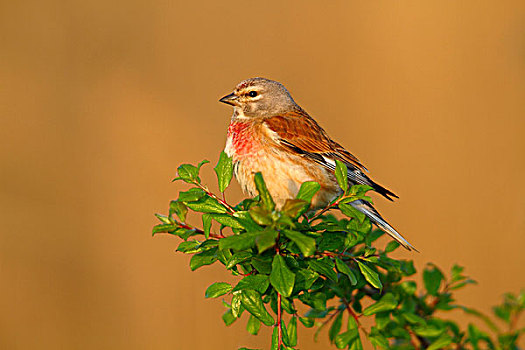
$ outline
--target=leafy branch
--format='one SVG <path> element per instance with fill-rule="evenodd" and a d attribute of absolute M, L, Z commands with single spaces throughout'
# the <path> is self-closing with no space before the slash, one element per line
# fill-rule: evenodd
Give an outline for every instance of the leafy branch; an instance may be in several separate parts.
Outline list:
<path fill-rule="evenodd" d="M 178 169 L 177 179 L 193 186 L 179 193 L 178 199 L 171 201 L 167 215 L 155 214 L 161 223 L 153 227 L 153 234 L 168 233 L 182 238 L 177 251 L 191 255 L 190 266 L 192 270 L 218 262 L 239 279 L 235 285 L 219 281 L 210 285 L 204 294 L 206 298 L 222 298 L 227 311 L 221 317 L 227 326 L 235 322 L 246 312 L 248 332 L 256 336 L 262 326 L 273 327 L 271 350 L 288 350 L 297 348 L 298 321 L 306 328 L 317 326 L 316 336 L 327 327 L 329 340 L 339 349 L 362 349 L 362 341 L 366 339 L 376 348 L 391 349 L 518 349 L 518 341 L 525 329 L 518 326 L 525 306 L 525 294 L 506 294 L 501 305 L 494 307 L 496 321 L 476 310 L 455 304 L 453 292 L 475 282 L 463 275 L 463 267 L 453 266 L 448 278 L 436 265 L 430 264 L 423 270 L 423 290 L 419 290 L 413 278 L 416 273 L 412 260 L 395 259 L 390 256 L 400 245 L 393 241 L 381 249 L 374 242 L 384 233 L 373 229 L 368 219 L 347 204 L 355 200 L 371 200 L 366 194 L 369 186 L 348 186 L 345 164 L 337 162 L 335 174 L 343 193 L 328 206 L 313 215 L 309 213 L 310 202 L 321 186 L 314 182 L 303 183 L 296 197 L 287 201 L 282 208 L 277 209 L 260 172 L 253 177 L 259 195 L 232 206 L 226 202 L 224 193 L 233 178 L 232 160 L 223 152 L 215 168 L 221 195 L 217 196 L 201 183 L 200 170 L 207 160 L 195 165 L 183 164 Z M 482 328 L 471 322 L 464 331 L 452 320 L 441 318 L 444 312 L 460 309 L 482 323 Z M 186 221 L 189 210 L 202 214 L 202 229 Z M 372 327 L 363 327 L 361 318 L 374 318 Z M 334 216 L 332 212 L 341 212 L 342 219 Z"/>

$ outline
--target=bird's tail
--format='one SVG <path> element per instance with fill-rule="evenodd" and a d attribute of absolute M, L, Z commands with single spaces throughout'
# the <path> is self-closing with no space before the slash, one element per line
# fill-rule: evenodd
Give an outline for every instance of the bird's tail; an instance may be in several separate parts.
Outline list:
<path fill-rule="evenodd" d="M 358 200 L 348 203 L 360 212 L 364 214 L 375 224 L 405 248 L 410 251 L 411 250 L 418 251 L 389 224 L 384 220 L 374 207 L 369 203 L 362 200 Z"/>

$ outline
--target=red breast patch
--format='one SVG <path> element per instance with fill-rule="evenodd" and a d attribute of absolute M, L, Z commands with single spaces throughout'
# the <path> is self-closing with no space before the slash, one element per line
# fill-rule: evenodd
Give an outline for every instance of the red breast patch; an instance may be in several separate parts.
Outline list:
<path fill-rule="evenodd" d="M 234 122 L 229 125 L 228 131 L 228 137 L 231 137 L 232 145 L 234 150 L 237 155 L 244 155 L 250 153 L 254 150 L 255 142 L 253 132 L 253 128 L 251 128 L 251 123 L 245 122 Z"/>

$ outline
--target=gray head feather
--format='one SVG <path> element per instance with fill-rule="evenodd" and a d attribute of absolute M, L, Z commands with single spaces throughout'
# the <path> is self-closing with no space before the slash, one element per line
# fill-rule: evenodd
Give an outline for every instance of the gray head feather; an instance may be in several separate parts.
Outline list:
<path fill-rule="evenodd" d="M 236 97 L 232 104 L 236 107 L 241 109 L 244 115 L 248 117 L 271 117 L 292 110 L 299 108 L 288 91 L 281 83 L 264 78 L 257 77 L 248 79 L 241 82 L 237 85 L 233 93 Z"/>

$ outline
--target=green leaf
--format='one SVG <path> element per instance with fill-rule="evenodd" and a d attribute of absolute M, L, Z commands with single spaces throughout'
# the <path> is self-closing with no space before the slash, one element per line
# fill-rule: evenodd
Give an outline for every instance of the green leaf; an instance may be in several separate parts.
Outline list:
<path fill-rule="evenodd" d="M 228 210 L 215 199 L 208 196 L 200 198 L 197 202 L 189 202 L 185 204 L 194 211 L 204 213 L 226 213 Z"/>
<path fill-rule="evenodd" d="M 375 318 L 376 326 L 378 330 L 383 330 L 390 322 L 391 321 L 389 312 L 386 312 L 382 313 L 377 313 L 375 314 Z"/>
<path fill-rule="evenodd" d="M 426 268 L 423 272 L 423 279 L 425 287 L 429 295 L 437 296 L 439 288 L 444 277 L 441 271 L 435 266 L 431 265 L 430 267 Z"/>
<path fill-rule="evenodd" d="M 442 349 L 451 344 L 452 342 L 452 337 L 446 333 L 444 333 L 427 348 L 427 350 L 435 350 Z"/>
<path fill-rule="evenodd" d="M 188 210 L 187 206 L 182 202 L 176 201 L 171 201 L 170 203 L 169 216 L 170 214 L 170 218 L 174 212 L 179 218 L 182 222 L 186 222 L 186 217 Z"/>
<path fill-rule="evenodd" d="M 308 181 L 303 183 L 302 183 L 298 193 L 296 196 L 296 199 L 303 200 L 309 203 L 310 203 L 314 195 L 320 190 L 320 185 L 316 182 L 312 181 Z"/>
<path fill-rule="evenodd" d="M 261 325 L 261 321 L 260 321 L 255 317 L 252 315 L 250 315 L 247 325 L 247 330 L 250 334 L 255 335 L 257 335 L 260 329 Z"/>
<path fill-rule="evenodd" d="M 237 318 L 233 316 L 231 309 L 228 309 L 222 316 L 223 322 L 224 322 L 226 326 L 228 326 L 235 322 Z"/>
<path fill-rule="evenodd" d="M 474 325 L 469 323 L 468 328 L 468 339 L 475 349 L 479 349 L 478 344 L 480 340 L 483 340 L 489 342 L 491 341 L 489 336 Z"/>
<path fill-rule="evenodd" d="M 297 313 L 297 311 L 294 307 L 294 306 L 292 302 L 289 298 L 283 297 L 281 299 L 281 305 L 283 310 L 288 313 L 292 315 Z"/>
<path fill-rule="evenodd" d="M 223 282 L 215 282 L 206 289 L 205 296 L 207 298 L 215 298 L 223 295 L 229 293 L 232 289 L 233 288 L 230 284 Z"/>
<path fill-rule="evenodd" d="M 247 311 L 258 319 L 262 322 L 267 326 L 272 326 L 275 322 L 273 318 L 267 311 L 265 308 L 259 292 L 252 290 L 244 290 L 242 293 L 242 299 L 241 297 L 242 304 Z"/>
<path fill-rule="evenodd" d="M 202 189 L 198 188 L 192 188 L 187 191 L 183 191 L 179 192 L 179 196 L 178 201 L 186 203 L 188 202 L 192 202 L 197 201 L 206 195 L 206 194 Z"/>
<path fill-rule="evenodd" d="M 181 179 L 185 182 L 189 183 L 193 183 L 196 182 L 200 183 L 199 173 L 199 169 L 193 165 L 189 164 L 182 164 L 177 168 L 178 177 L 173 180 L 173 181 Z"/>
<path fill-rule="evenodd" d="M 300 317 L 299 319 L 302 324 L 307 328 L 312 328 L 315 324 L 315 320 L 313 318 L 305 317 Z"/>
<path fill-rule="evenodd" d="M 389 311 L 394 309 L 397 307 L 398 303 L 396 299 L 392 293 L 387 293 L 383 296 L 375 303 L 366 308 L 363 312 L 364 315 L 369 316 L 379 312 Z"/>
<path fill-rule="evenodd" d="M 413 327 L 414 332 L 418 335 L 425 337 L 436 337 L 440 335 L 444 332 L 446 331 L 446 329 L 442 327 L 440 327 L 436 325 L 432 325 L 428 324 L 430 325 L 425 325 Z"/>
<path fill-rule="evenodd" d="M 273 327 L 272 338 L 271 346 L 271 350 L 281 350 L 283 349 L 279 349 L 279 342 L 278 333 L 278 329 L 277 327 Z"/>
<path fill-rule="evenodd" d="M 229 258 L 227 265 L 226 263 L 226 268 L 229 269 L 233 268 L 234 266 L 247 260 L 254 256 L 253 255 L 253 254 L 247 251 L 243 251 L 235 253 L 230 259 Z"/>
<path fill-rule="evenodd" d="M 195 255 L 191 258 L 190 263 L 190 269 L 193 271 L 203 266 L 212 264 L 213 263 L 218 259 L 217 252 L 217 247 L 210 249 Z"/>
<path fill-rule="evenodd" d="M 250 232 L 257 231 L 262 231 L 263 228 L 256 223 L 251 217 L 251 216 L 248 211 L 238 211 L 233 214 L 233 215 L 237 220 L 246 230 Z"/>
<path fill-rule="evenodd" d="M 282 338 L 284 345 L 289 346 L 290 346 L 290 343 L 288 337 L 288 332 L 286 328 L 286 326 L 284 320 L 281 320 L 281 324 L 280 326 L 281 328 Z"/>
<path fill-rule="evenodd" d="M 287 237 L 297 245 L 305 257 L 306 256 L 310 256 L 314 254 L 316 249 L 316 242 L 314 238 L 305 235 L 299 232 L 290 230 L 283 230 L 284 235 Z"/>
<path fill-rule="evenodd" d="M 450 291 L 453 290 L 461 289 L 462 288 L 468 284 L 477 284 L 477 282 L 471 279 L 467 279 L 463 281 L 458 283 L 455 283 L 449 286 L 449 288 L 448 288 Z"/>
<path fill-rule="evenodd" d="M 270 275 L 270 282 L 277 292 L 286 297 L 290 296 L 291 292 L 292 292 L 295 280 L 295 275 L 288 267 L 283 257 L 279 255 L 275 255 L 273 259 L 272 266 L 272 271 Z"/>
<path fill-rule="evenodd" d="M 378 347 L 377 346 L 384 349 L 389 349 L 389 343 L 387 339 L 381 334 L 379 333 L 375 333 L 377 334 L 372 334 L 368 336 L 368 338 L 371 343 L 374 347 Z"/>
<path fill-rule="evenodd" d="M 335 282 L 337 282 L 337 275 L 335 271 L 334 270 L 335 265 L 330 258 L 326 257 L 323 257 L 323 258 L 315 260 L 309 260 L 308 263 L 311 269 L 330 279 Z"/>
<path fill-rule="evenodd" d="M 232 158 L 228 157 L 228 155 L 223 151 L 220 155 L 219 161 L 214 169 L 217 176 L 219 189 L 220 192 L 224 192 L 229 185 L 233 176 L 233 165 Z"/>
<path fill-rule="evenodd" d="M 206 160 L 202 160 L 197 166 L 198 171 L 200 171 L 201 167 L 206 164 L 210 163 L 210 161 Z"/>
<path fill-rule="evenodd" d="M 338 183 L 342 190 L 346 193 L 348 190 L 348 169 L 346 165 L 342 162 L 338 160 L 336 160 L 336 166 L 335 173 L 336 179 Z"/>
<path fill-rule="evenodd" d="M 405 320 L 412 324 L 420 324 L 425 325 L 426 323 L 425 319 L 413 313 L 409 312 L 404 312 L 402 315 Z"/>
<path fill-rule="evenodd" d="M 352 285 L 356 285 L 357 283 L 357 278 L 351 268 L 340 259 L 336 257 L 335 262 L 336 260 L 336 266 L 338 271 L 346 275 L 349 279 Z"/>
<path fill-rule="evenodd" d="M 170 224 L 171 226 L 172 222 L 167 216 L 159 214 L 153 214 L 164 224 Z"/>
<path fill-rule="evenodd" d="M 385 233 L 381 230 L 377 229 L 378 230 L 373 230 L 372 232 L 368 233 L 366 237 L 365 238 L 365 244 L 370 247 L 374 241 L 375 241 Z"/>
<path fill-rule="evenodd" d="M 291 218 L 296 218 L 300 215 L 306 211 L 309 206 L 309 203 L 301 199 L 287 199 L 281 210 L 283 213 Z"/>
<path fill-rule="evenodd" d="M 190 237 L 197 234 L 195 230 L 194 229 L 190 229 L 178 228 L 177 229 L 173 231 L 169 231 L 169 234 L 172 234 L 178 236 L 184 240 L 186 240 Z"/>
<path fill-rule="evenodd" d="M 277 236 L 278 238 L 278 233 L 277 231 L 270 228 L 266 228 L 265 230 L 258 235 L 255 241 L 259 253 L 261 253 L 274 246 L 276 242 Z"/>
<path fill-rule="evenodd" d="M 219 240 L 219 246 L 220 250 L 229 249 L 239 250 L 243 250 L 248 249 L 254 246 L 256 238 L 260 235 L 260 232 L 247 232 L 242 234 L 225 237 Z"/>
<path fill-rule="evenodd" d="M 369 191 L 374 189 L 372 187 L 368 185 L 353 185 L 350 190 L 349 194 L 357 199 L 364 199 L 368 201 L 370 200 L 365 198 L 365 194 Z"/>
<path fill-rule="evenodd" d="M 413 295 L 417 290 L 417 284 L 413 281 L 405 281 L 400 284 L 400 285 L 402 289 L 405 293 L 409 295 Z"/>
<path fill-rule="evenodd" d="M 195 253 L 200 251 L 199 248 L 200 242 L 196 241 L 184 241 L 182 242 L 181 242 L 176 250 L 184 253 Z"/>
<path fill-rule="evenodd" d="M 370 220 L 365 216 L 362 220 L 363 221 L 359 221 L 362 219 L 357 219 L 355 218 L 351 220 L 350 221 L 347 226 L 346 229 L 352 232 L 355 232 L 362 235 L 366 235 L 367 234 L 371 231 L 372 227 Z"/>
<path fill-rule="evenodd" d="M 250 275 L 245 277 L 241 280 L 238 283 L 234 288 L 233 291 L 244 290 L 255 290 L 262 294 L 265 292 L 269 285 L 269 276 L 260 274 L 255 275 Z"/>
<path fill-rule="evenodd" d="M 311 306 L 313 309 L 308 312 L 305 316 L 312 317 L 322 318 L 326 316 L 326 312 L 321 316 L 318 315 L 317 312 L 322 311 L 326 311 L 327 309 L 326 305 L 327 301 L 327 295 L 322 292 L 305 292 L 299 295 L 299 299 L 305 304 Z"/>
<path fill-rule="evenodd" d="M 262 176 L 263 175 L 259 172 L 254 175 L 254 181 L 258 192 L 262 202 L 263 202 L 265 208 L 270 211 L 273 211 L 275 207 L 275 204 L 267 188 Z"/>
<path fill-rule="evenodd" d="M 232 314 L 238 319 L 244 310 L 244 309 L 242 305 L 242 293 L 240 292 L 234 292 L 233 295 L 231 303 Z"/>
<path fill-rule="evenodd" d="M 379 275 L 365 263 L 358 260 L 356 260 L 361 272 L 365 278 L 371 285 L 380 290 L 382 290 L 382 284 L 379 278 Z"/>
<path fill-rule="evenodd" d="M 301 269 L 296 272 L 296 279 L 294 287 L 298 290 L 308 290 L 318 278 L 319 274 L 317 272 L 307 269 Z"/>
<path fill-rule="evenodd" d="M 349 350 L 363 350 L 361 339 L 360 338 L 358 333 L 358 336 L 352 340 L 352 342 L 349 348 Z"/>
<path fill-rule="evenodd" d="M 173 224 L 157 224 L 159 225 L 155 225 L 152 230 L 152 235 L 154 235 L 158 233 L 168 233 L 173 231 L 177 229 L 177 228 L 178 227 Z"/>
<path fill-rule="evenodd" d="M 269 275 L 271 272 L 272 256 L 267 255 L 263 256 L 259 255 L 258 256 L 254 256 L 251 261 L 252 266 L 260 273 L 262 274 Z"/>
<path fill-rule="evenodd" d="M 212 218 L 211 214 L 203 214 L 202 216 L 203 228 L 204 234 L 206 239 L 208 239 L 210 234 L 212 222 Z"/>
<path fill-rule="evenodd" d="M 273 222 L 273 220 L 271 216 L 271 212 L 265 208 L 258 206 L 254 206 L 248 211 L 251 217 L 257 224 L 265 226 L 271 225 Z"/>
<path fill-rule="evenodd" d="M 342 251 L 345 249 L 345 245 L 346 233 L 342 232 L 330 232 L 329 234 L 325 234 L 321 237 L 321 241 L 318 245 L 318 251 Z"/>
<path fill-rule="evenodd" d="M 390 241 L 387 245 L 385 249 L 385 253 L 389 253 L 392 252 L 397 249 L 401 245 L 398 242 L 394 241 Z"/>
<path fill-rule="evenodd" d="M 356 328 L 357 329 L 352 329 L 338 335 L 335 339 L 335 343 L 338 349 L 343 349 L 359 336 L 358 329 Z"/>
<path fill-rule="evenodd" d="M 465 278 L 462 274 L 462 273 L 464 270 L 464 268 L 456 264 L 452 267 L 451 271 L 452 275 L 452 282 L 456 282 L 461 280 Z"/>
<path fill-rule="evenodd" d="M 499 318 L 504 321 L 508 323 L 510 322 L 511 313 L 511 309 L 505 305 L 500 305 L 502 306 L 494 306 L 493 309 L 494 314 Z"/>
<path fill-rule="evenodd" d="M 357 219 L 359 223 L 363 223 L 366 219 L 366 215 L 362 213 L 349 204 L 345 203 L 341 203 L 337 206 L 341 212 L 348 217 Z"/>
<path fill-rule="evenodd" d="M 295 347 L 297 344 L 297 318 L 298 317 L 294 316 L 290 319 L 290 321 L 287 328 L 289 343 L 290 346 Z"/>
<path fill-rule="evenodd" d="M 338 313 L 331 325 L 328 332 L 330 341 L 332 343 L 334 342 L 336 337 L 339 333 L 341 329 L 342 325 L 343 317 L 343 313 L 340 309 L 336 312 Z"/>
<path fill-rule="evenodd" d="M 236 217 L 233 216 L 228 214 L 212 214 L 211 217 L 222 225 L 238 229 L 242 229 L 243 227 L 239 222 Z"/>

